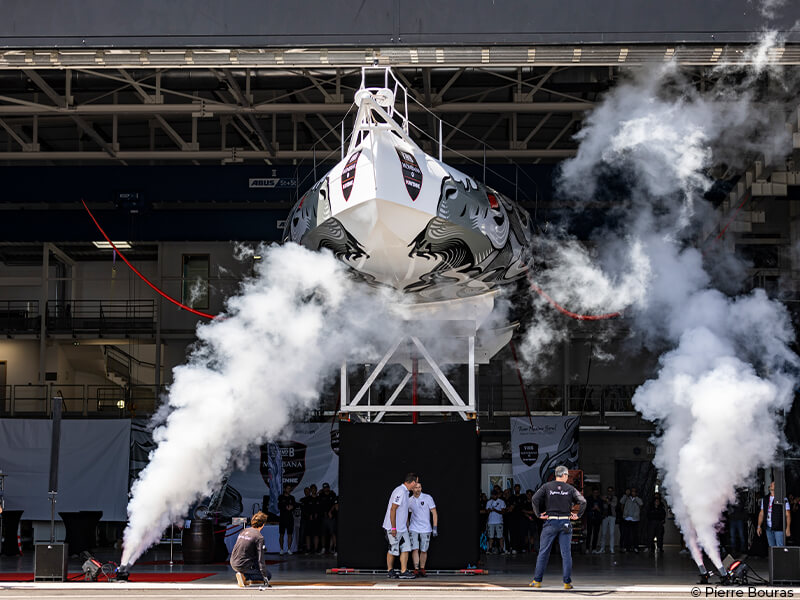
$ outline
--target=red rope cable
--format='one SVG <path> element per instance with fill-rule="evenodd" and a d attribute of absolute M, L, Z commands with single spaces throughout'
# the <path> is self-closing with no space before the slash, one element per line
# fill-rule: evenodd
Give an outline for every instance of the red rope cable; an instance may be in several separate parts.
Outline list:
<path fill-rule="evenodd" d="M 156 292 L 167 300 L 184 310 L 188 311 L 199 316 L 214 320 L 215 316 L 194 309 L 178 301 L 167 294 L 155 285 L 133 266 L 124 255 L 114 244 L 98 222 L 88 207 L 85 201 L 81 200 L 83 206 L 98 229 L 105 239 L 112 247 L 128 267 L 141 279 Z"/>
<path fill-rule="evenodd" d="M 563 314 L 576 320 L 585 321 L 593 321 L 606 320 L 621 317 L 621 313 L 617 312 L 595 315 L 586 315 L 575 313 L 564 308 L 553 299 L 537 285 L 533 281 L 528 272 L 528 279 L 532 290 L 534 291 L 546 300 L 557 310 Z"/>
<path fill-rule="evenodd" d="M 752 197 L 751 192 L 747 192 L 744 196 L 742 201 L 736 209 L 734 213 L 719 233 L 715 238 L 715 241 L 719 240 L 725 233 L 728 228 L 735 219 L 739 212 L 743 207 Z"/>
<path fill-rule="evenodd" d="M 194 309 L 178 301 L 167 294 L 151 282 L 131 264 L 121 251 L 117 248 L 98 222 L 84 200 L 81 200 L 84 207 L 97 228 L 106 240 L 117 253 L 126 265 L 141 279 L 156 292 L 163 297 L 180 308 L 202 317 L 214 320 L 215 316 Z M 610 319 L 620 317 L 621 313 L 617 312 L 599 315 L 583 315 L 572 312 L 564 308 L 555 301 L 530 279 L 530 275 L 528 275 L 531 288 L 550 303 L 556 309 L 563 314 L 577 320 L 588 321 L 593 321 Z"/>

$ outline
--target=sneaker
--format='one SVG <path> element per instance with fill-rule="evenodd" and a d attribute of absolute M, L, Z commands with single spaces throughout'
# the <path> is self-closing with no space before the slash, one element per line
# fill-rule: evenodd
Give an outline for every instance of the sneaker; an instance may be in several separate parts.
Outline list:
<path fill-rule="evenodd" d="M 613 555 L 615 552 L 613 548 L 611 548 L 609 552 Z"/>
<path fill-rule="evenodd" d="M 420 575 L 420 571 L 419 568 L 415 568 L 413 571 L 413 573 L 415 576 L 419 576 Z"/>
<path fill-rule="evenodd" d="M 406 571 L 400 573 L 398 576 L 399 579 L 414 579 L 417 577 L 410 571 L 406 570 Z"/>
<path fill-rule="evenodd" d="M 532 580 L 529 585 L 529 587 L 540 588 L 542 587 L 542 582 L 534 580 Z"/>
<path fill-rule="evenodd" d="M 592 554 L 602 554 L 604 551 L 600 549 L 599 549 L 592 551 Z"/>
<path fill-rule="evenodd" d="M 420 571 L 419 572 L 418 575 L 421 577 L 427 577 L 426 569 L 422 568 L 418 570 Z"/>
<path fill-rule="evenodd" d="M 284 555 L 285 553 L 285 552 L 282 548 L 279 553 L 280 555 Z"/>
<path fill-rule="evenodd" d="M 293 555 L 294 553 L 293 551 L 289 550 L 287 552 L 288 555 Z"/>
<path fill-rule="evenodd" d="M 570 583 L 564 583 L 564 588 L 565 590 L 569 590 L 573 589 L 573 585 Z"/>
<path fill-rule="evenodd" d="M 639 553 L 639 549 L 638 548 L 634 548 L 633 551 L 635 553 Z"/>
<path fill-rule="evenodd" d="M 518 552 L 514 549 L 512 549 L 511 553 L 512 555 L 516 555 L 517 553 Z"/>
<path fill-rule="evenodd" d="M 392 579 L 397 579 L 399 574 L 398 570 L 396 569 L 391 569 L 387 571 L 387 578 Z"/>
<path fill-rule="evenodd" d="M 238 587 L 244 588 L 246 585 L 243 573 L 237 572 L 235 574 Z"/>

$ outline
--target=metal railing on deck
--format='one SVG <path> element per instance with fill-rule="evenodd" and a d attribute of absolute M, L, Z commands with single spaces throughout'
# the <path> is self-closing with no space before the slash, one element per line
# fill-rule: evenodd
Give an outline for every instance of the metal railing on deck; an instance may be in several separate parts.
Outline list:
<path fill-rule="evenodd" d="M 17 385 L 0 386 L 0 417 L 50 418 L 51 414 L 51 404 L 47 399 L 59 396 L 63 398 L 62 409 L 64 417 L 69 418 L 83 417 L 96 418 L 127 418 L 135 416 L 150 416 L 158 407 L 166 386 L 146 385 L 132 385 L 126 388 L 110 384 L 99 385 L 93 384 L 48 384 L 44 385 Z"/>
<path fill-rule="evenodd" d="M 128 300 L 77 300 L 65 303 L 47 303 L 47 329 L 55 332 L 86 333 L 134 333 L 151 332 L 155 330 L 155 301 L 152 299 Z"/>
<path fill-rule="evenodd" d="M 6 300 L 0 302 L 0 331 L 7 333 L 37 333 L 40 328 L 39 302 L 34 300 Z"/>

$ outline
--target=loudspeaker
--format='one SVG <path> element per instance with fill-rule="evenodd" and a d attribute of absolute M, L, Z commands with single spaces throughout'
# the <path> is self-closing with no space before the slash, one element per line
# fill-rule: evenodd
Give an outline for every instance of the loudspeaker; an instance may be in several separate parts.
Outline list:
<path fill-rule="evenodd" d="M 769 579 L 771 584 L 795 584 L 800 583 L 800 547 L 771 547 L 769 550 Z"/>
<path fill-rule="evenodd" d="M 35 545 L 35 554 L 34 577 L 34 581 L 67 581 L 68 544 L 64 543 L 39 543 Z"/>

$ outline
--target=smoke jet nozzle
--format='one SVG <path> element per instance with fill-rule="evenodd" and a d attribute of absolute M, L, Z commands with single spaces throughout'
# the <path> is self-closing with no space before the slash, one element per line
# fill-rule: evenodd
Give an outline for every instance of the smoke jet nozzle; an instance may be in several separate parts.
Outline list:
<path fill-rule="evenodd" d="M 709 581 L 709 577 L 713 575 L 712 571 L 708 570 L 702 562 L 697 565 L 700 573 L 699 584 L 707 584 Z"/>

